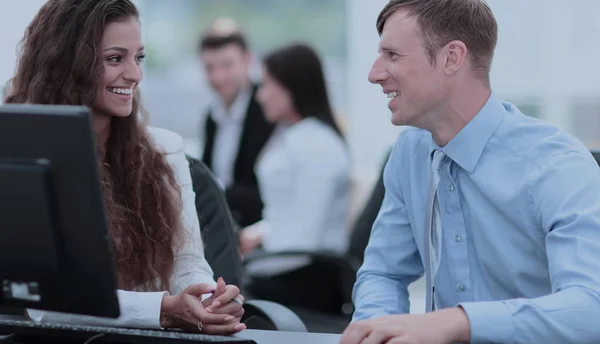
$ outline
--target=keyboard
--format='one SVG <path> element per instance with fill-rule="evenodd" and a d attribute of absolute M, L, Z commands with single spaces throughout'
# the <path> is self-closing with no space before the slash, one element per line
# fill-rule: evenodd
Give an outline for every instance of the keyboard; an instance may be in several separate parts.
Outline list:
<path fill-rule="evenodd" d="M 224 336 L 214 336 L 210 335 L 186 333 L 178 331 L 145 330 L 97 326 L 58 324 L 41 323 L 25 320 L 10 320 L 0 319 L 0 334 L 4 334 L 15 333 L 19 335 L 31 336 L 38 336 L 46 338 L 50 338 L 54 337 L 57 339 L 63 338 L 87 340 L 94 336 L 101 334 L 97 339 L 98 342 L 104 342 L 137 343 L 143 344 L 148 343 L 164 344 L 177 343 L 194 343 L 198 344 L 205 343 L 242 344 L 257 344 L 253 340 Z M 90 343 L 96 343 L 95 339 Z"/>

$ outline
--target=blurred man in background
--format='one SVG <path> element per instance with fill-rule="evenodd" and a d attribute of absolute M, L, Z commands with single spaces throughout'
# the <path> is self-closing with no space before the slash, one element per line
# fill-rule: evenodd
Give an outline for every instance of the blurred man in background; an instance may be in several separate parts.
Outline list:
<path fill-rule="evenodd" d="M 263 206 L 259 192 L 254 168 L 257 157 L 273 131 L 273 126 L 265 120 L 262 109 L 255 99 L 257 86 L 251 80 L 249 75 L 251 59 L 246 40 L 235 22 L 228 18 L 219 18 L 203 34 L 199 43 L 199 52 L 210 86 L 215 92 L 215 96 L 210 106 L 201 129 L 204 144 L 203 151 L 203 161 L 214 173 L 226 192 L 227 200 L 235 219 L 243 228 L 260 220 Z"/>

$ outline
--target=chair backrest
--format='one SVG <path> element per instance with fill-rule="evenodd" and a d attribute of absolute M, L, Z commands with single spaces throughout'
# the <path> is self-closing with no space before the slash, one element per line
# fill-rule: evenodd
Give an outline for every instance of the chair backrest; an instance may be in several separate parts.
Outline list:
<path fill-rule="evenodd" d="M 188 156 L 194 191 L 196 195 L 195 203 L 200 223 L 202 237 L 204 242 L 205 257 L 212 268 L 216 277 L 223 277 L 227 284 L 243 285 L 243 271 L 241 259 L 238 248 L 237 225 L 234 221 L 226 201 L 224 192 L 207 166 L 201 161 Z"/>
<path fill-rule="evenodd" d="M 351 230 L 350 242 L 347 254 L 361 264 L 364 259 L 364 252 L 368 243 L 373 224 L 378 214 L 384 198 L 385 190 L 383 180 L 383 171 L 390 152 L 388 152 L 384 163 L 380 171 L 379 177 L 362 211 L 357 218 Z"/>
<path fill-rule="evenodd" d="M 591 152 L 592 155 L 598 164 L 600 165 L 600 150 L 594 149 L 592 149 Z"/>

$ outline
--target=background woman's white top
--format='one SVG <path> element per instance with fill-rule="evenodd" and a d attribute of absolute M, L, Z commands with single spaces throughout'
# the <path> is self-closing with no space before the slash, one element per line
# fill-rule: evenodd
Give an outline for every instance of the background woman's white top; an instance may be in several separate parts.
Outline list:
<path fill-rule="evenodd" d="M 350 161 L 347 147 L 340 136 L 329 126 L 314 118 L 309 117 L 293 125 L 279 128 L 265 147 L 256 168 L 260 191 L 264 203 L 263 216 L 263 227 L 266 232 L 262 242 L 264 249 L 269 252 L 291 250 L 326 250 L 345 253 L 348 238 L 347 229 L 349 213 L 351 184 L 350 179 Z M 279 262 L 280 269 L 284 268 Z"/>
<path fill-rule="evenodd" d="M 208 283 L 214 286 L 213 272 L 204 257 L 203 244 L 200 233 L 200 228 L 195 205 L 195 197 L 188 163 L 184 153 L 182 138 L 177 134 L 163 129 L 153 128 L 148 128 L 149 136 L 154 142 L 157 149 L 165 154 L 166 160 L 174 171 L 175 177 L 180 187 L 183 207 L 182 211 L 183 237 L 183 242 L 173 245 L 177 248 L 170 291 L 172 295 L 178 294 L 190 285 L 196 283 Z M 58 322 L 74 324 L 81 324 L 160 329 L 160 314 L 162 299 L 167 291 L 159 292 L 137 292 L 117 290 L 120 307 L 121 317 L 114 319 L 28 309 L 28 313 L 33 320 L 45 322 Z"/>

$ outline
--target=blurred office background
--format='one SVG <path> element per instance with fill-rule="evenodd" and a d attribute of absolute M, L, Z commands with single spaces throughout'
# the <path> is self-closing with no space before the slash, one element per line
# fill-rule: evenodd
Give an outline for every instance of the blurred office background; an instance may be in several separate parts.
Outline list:
<path fill-rule="evenodd" d="M 137 0 L 141 13 L 147 57 L 145 64 L 145 79 L 142 85 L 143 97 L 152 119 L 152 124 L 178 132 L 186 139 L 188 154 L 200 156 L 199 129 L 210 95 L 196 51 L 199 34 L 214 18 L 225 15 L 235 18 L 247 33 L 255 59 L 254 76 L 259 77 L 261 55 L 282 43 L 301 40 L 311 43 L 321 55 L 325 65 L 330 94 L 337 115 L 346 131 L 353 160 L 353 176 L 357 187 L 355 200 L 358 208 L 376 178 L 387 150 L 401 129 L 390 125 L 386 99 L 379 87 L 367 83 L 367 73 L 377 54 L 378 37 L 375 28 L 376 16 L 387 0 Z M 600 47 L 597 43 L 600 36 L 600 0 L 488 0 L 499 22 L 499 39 L 492 71 L 492 86 L 497 95 L 516 104 L 525 113 L 551 122 L 576 136 L 592 148 L 600 147 L 600 63 L 594 60 L 600 53 Z M 15 66 L 15 48 L 26 26 L 44 1 L 40 0 L 14 1 L 0 0 L 0 83 L 4 83 L 12 76 Z M 421 299 L 417 297 L 416 311 L 422 309 Z"/>
<path fill-rule="evenodd" d="M 145 78 L 142 87 L 145 104 L 151 115 L 153 124 L 176 131 L 187 139 L 189 154 L 200 155 L 199 131 L 198 127 L 206 108 L 210 95 L 196 51 L 199 34 L 215 17 L 226 15 L 235 18 L 247 33 L 255 59 L 255 77 L 259 76 L 261 55 L 280 44 L 296 40 L 307 41 L 315 46 L 324 60 L 330 92 L 335 110 L 347 133 L 354 164 L 354 175 L 358 185 L 367 189 L 376 177 L 385 152 L 400 130 L 390 125 L 386 99 L 379 87 L 369 84 L 366 78 L 369 68 L 377 53 L 376 16 L 387 0 L 167 0 L 136 0 L 141 12 L 148 59 L 145 63 Z M 600 22 L 596 19 L 600 11 L 600 0 L 488 0 L 499 22 L 499 40 L 492 72 L 492 83 L 495 94 L 516 104 L 526 113 L 554 123 L 594 147 L 600 146 L 600 64 L 593 59 L 599 55 Z M 15 48 L 26 26 L 44 1 L 40 0 L 15 1 L 1 0 L 0 8 L 0 84 L 6 81 L 13 75 L 15 64 Z"/>

